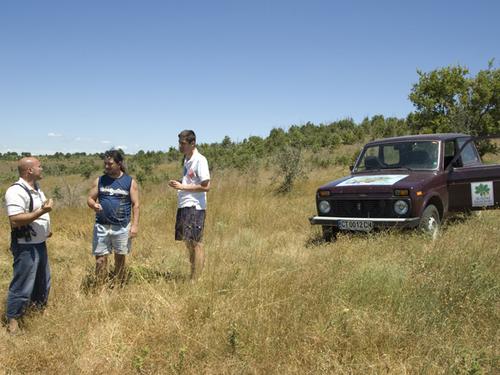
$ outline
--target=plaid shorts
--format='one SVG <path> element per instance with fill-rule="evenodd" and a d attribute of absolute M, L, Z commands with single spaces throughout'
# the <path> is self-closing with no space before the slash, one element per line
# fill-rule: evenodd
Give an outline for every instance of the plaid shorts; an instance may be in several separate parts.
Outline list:
<path fill-rule="evenodd" d="M 182 241 L 180 240 L 189 241 L 201 242 L 203 235 L 205 216 L 205 210 L 198 210 L 194 207 L 184 207 L 177 210 L 175 229 L 175 240 Z"/>

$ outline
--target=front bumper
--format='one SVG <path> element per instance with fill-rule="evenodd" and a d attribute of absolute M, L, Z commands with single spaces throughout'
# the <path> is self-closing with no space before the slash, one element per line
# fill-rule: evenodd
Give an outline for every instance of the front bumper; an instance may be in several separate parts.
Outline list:
<path fill-rule="evenodd" d="M 404 228 L 412 228 L 417 227 L 420 221 L 420 218 L 369 218 L 344 217 L 316 216 L 314 216 L 309 218 L 310 223 L 313 225 L 319 225 L 326 226 L 339 227 L 339 221 L 364 221 L 373 223 L 373 227 L 376 228 L 399 227 Z"/>

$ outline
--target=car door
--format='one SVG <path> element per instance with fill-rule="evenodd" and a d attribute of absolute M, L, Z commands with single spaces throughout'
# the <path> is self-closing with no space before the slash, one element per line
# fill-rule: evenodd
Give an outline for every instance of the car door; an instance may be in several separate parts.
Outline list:
<path fill-rule="evenodd" d="M 500 197 L 500 166 L 488 166 L 482 164 L 478 153 L 473 143 L 469 142 L 462 150 L 459 157 L 454 164 L 449 170 L 448 177 L 449 211 L 477 210 L 487 208 L 491 208 L 498 204 L 498 200 Z M 469 138 L 459 138 L 453 141 L 446 141 L 444 147 L 444 158 L 445 168 L 447 167 L 446 162 L 450 160 L 451 153 L 454 152 L 453 156 L 459 151 Z"/>

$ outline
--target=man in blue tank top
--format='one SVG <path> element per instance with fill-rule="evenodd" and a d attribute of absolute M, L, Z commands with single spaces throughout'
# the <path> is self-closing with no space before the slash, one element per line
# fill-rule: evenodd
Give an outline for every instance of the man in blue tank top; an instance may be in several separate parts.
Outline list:
<path fill-rule="evenodd" d="M 96 275 L 98 283 L 102 285 L 106 280 L 108 272 L 108 255 L 114 252 L 115 268 L 115 276 L 122 284 L 125 280 L 125 257 L 131 252 L 131 239 L 137 236 L 139 223 L 139 197 L 138 186 L 135 180 L 125 172 L 123 156 L 118 150 L 109 150 L 104 155 L 104 164 L 105 174 L 95 180 L 89 193 L 87 201 L 88 206 L 95 211 L 96 215 L 93 237 L 93 254 L 96 259 Z"/>

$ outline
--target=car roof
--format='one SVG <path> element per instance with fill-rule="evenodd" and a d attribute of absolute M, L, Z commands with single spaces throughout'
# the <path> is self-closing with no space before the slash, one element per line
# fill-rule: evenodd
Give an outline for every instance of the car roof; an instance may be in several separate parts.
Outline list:
<path fill-rule="evenodd" d="M 394 137 L 375 140 L 367 143 L 367 146 L 375 144 L 391 143 L 395 142 L 416 141 L 445 141 L 454 139 L 459 138 L 470 138 L 471 136 L 466 134 L 460 133 L 440 133 L 436 134 L 423 134 L 403 136 Z"/>

